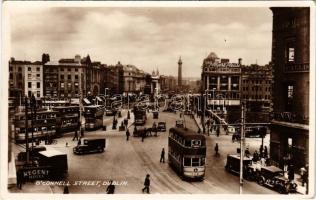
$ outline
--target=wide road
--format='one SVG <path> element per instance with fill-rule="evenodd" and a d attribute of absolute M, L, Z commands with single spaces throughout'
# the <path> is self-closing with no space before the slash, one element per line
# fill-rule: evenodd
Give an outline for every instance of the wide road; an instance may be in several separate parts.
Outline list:
<path fill-rule="evenodd" d="M 55 149 L 67 153 L 68 157 L 68 161 L 69 171 L 67 180 L 72 184 L 69 188 L 70 193 L 105 193 L 106 185 L 74 185 L 76 181 L 107 181 L 111 179 L 122 185 L 116 186 L 115 193 L 120 194 L 137 194 L 142 193 L 143 184 L 146 174 L 150 174 L 151 184 L 151 193 L 172 194 L 239 194 L 239 177 L 226 172 L 224 169 L 227 154 L 236 152 L 239 142 L 232 143 L 231 136 L 221 134 L 219 138 L 214 135 L 207 136 L 207 147 L 206 176 L 204 181 L 198 182 L 188 182 L 181 180 L 175 172 L 165 163 L 159 163 L 161 150 L 164 146 L 166 153 L 166 160 L 168 149 L 168 132 L 159 133 L 157 137 L 154 136 L 145 138 L 143 143 L 139 137 L 130 137 L 129 141 L 126 140 L 125 132 L 120 132 L 111 129 L 109 125 L 107 131 L 99 130 L 85 133 L 85 138 L 93 138 L 102 137 L 106 138 L 107 145 L 105 152 L 96 154 L 80 155 L 73 155 L 72 148 L 77 145 L 77 141 L 72 141 L 73 133 L 67 133 L 61 138 L 57 139 L 58 143 L 54 145 L 48 145 L 47 148 Z M 244 181 L 243 194 L 279 194 L 272 190 L 258 185 L 257 183 Z M 160 112 L 158 121 L 165 121 L 167 124 L 167 130 L 171 127 L 175 125 L 175 120 L 179 118 L 179 114 Z M 197 126 L 192 118 L 185 116 L 186 126 L 197 131 Z M 251 150 L 258 147 L 260 140 L 256 139 L 250 139 L 249 143 Z M 214 149 L 215 143 L 219 143 L 220 154 L 219 158 L 214 156 Z M 152 113 L 149 113 L 146 126 L 152 126 L 153 122 Z M 53 186 L 51 191 L 59 194 L 62 188 L 58 186 Z M 114 117 L 107 117 L 106 124 L 110 125 L 111 119 Z M 131 135 L 133 131 L 133 126 L 130 126 Z M 122 116 L 127 116 L 125 111 Z M 68 141 L 69 147 L 65 146 Z M 132 119 L 134 114 L 131 114 Z"/>

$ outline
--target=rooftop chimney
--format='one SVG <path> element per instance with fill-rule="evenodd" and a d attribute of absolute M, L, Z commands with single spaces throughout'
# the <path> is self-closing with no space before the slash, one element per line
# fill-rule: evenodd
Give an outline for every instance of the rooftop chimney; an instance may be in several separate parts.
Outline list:
<path fill-rule="evenodd" d="M 239 58 L 238 60 L 238 64 L 241 65 L 242 65 L 242 58 Z"/>

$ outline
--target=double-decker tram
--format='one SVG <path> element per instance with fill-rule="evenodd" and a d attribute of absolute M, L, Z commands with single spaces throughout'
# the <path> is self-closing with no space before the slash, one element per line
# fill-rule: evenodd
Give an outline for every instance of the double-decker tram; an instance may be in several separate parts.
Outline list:
<path fill-rule="evenodd" d="M 26 123 L 25 114 L 24 112 L 18 113 L 14 115 L 14 130 L 15 142 L 18 143 L 22 143 L 26 142 L 26 130 L 28 133 L 28 137 L 29 141 L 54 137 L 56 133 L 56 120 L 57 112 L 55 111 L 39 110 L 36 114 L 36 119 L 33 119 L 33 128 L 32 125 L 32 117 L 31 112 L 28 112 L 27 116 L 28 120 L 27 127 L 27 131 L 26 128 Z M 32 132 L 32 127 L 33 129 L 33 135 Z"/>
<path fill-rule="evenodd" d="M 88 106 L 84 106 L 85 127 L 86 130 L 95 130 L 101 128 L 103 125 L 103 117 L 105 109 L 106 108 L 102 105 L 90 105 Z"/>
<path fill-rule="evenodd" d="M 184 128 L 172 128 L 169 130 L 168 147 L 168 161 L 170 166 L 178 173 L 180 177 L 184 179 L 195 180 L 203 180 L 205 173 L 206 144 L 205 136 L 202 135 L 190 129 Z"/>
<path fill-rule="evenodd" d="M 56 130 L 57 134 L 59 134 L 74 131 L 79 129 L 80 113 L 79 106 L 58 106 L 53 108 L 54 111 L 57 111 L 56 126 Z"/>

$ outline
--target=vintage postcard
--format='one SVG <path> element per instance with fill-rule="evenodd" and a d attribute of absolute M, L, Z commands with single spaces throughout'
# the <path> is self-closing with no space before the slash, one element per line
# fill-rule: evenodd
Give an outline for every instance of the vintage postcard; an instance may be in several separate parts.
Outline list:
<path fill-rule="evenodd" d="M 1 199 L 94 199 L 161 198 L 208 199 L 213 197 L 242 198 L 302 198 L 313 198 L 315 194 L 315 92 L 315 59 L 315 1 L 252 2 L 227 2 L 223 1 L 205 2 L 83 2 L 7 1 L 2 3 L 1 118 Z"/>

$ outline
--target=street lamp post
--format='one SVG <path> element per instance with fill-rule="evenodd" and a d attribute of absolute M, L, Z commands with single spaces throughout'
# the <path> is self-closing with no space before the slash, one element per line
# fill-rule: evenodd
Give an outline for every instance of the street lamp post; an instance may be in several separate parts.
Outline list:
<path fill-rule="evenodd" d="M 215 99 L 215 92 L 216 88 L 214 88 L 212 89 L 213 93 L 213 111 L 214 113 L 214 109 Z"/>
<path fill-rule="evenodd" d="M 243 182 L 243 162 L 244 154 L 245 138 L 244 130 L 245 128 L 245 106 L 244 102 L 242 102 L 241 109 L 241 133 L 240 150 L 240 194 L 242 194 Z"/>
<path fill-rule="evenodd" d="M 25 95 L 25 103 L 24 101 L 25 105 L 25 131 L 26 147 L 26 164 L 30 163 L 29 162 L 29 146 L 28 131 L 28 99 Z"/>

